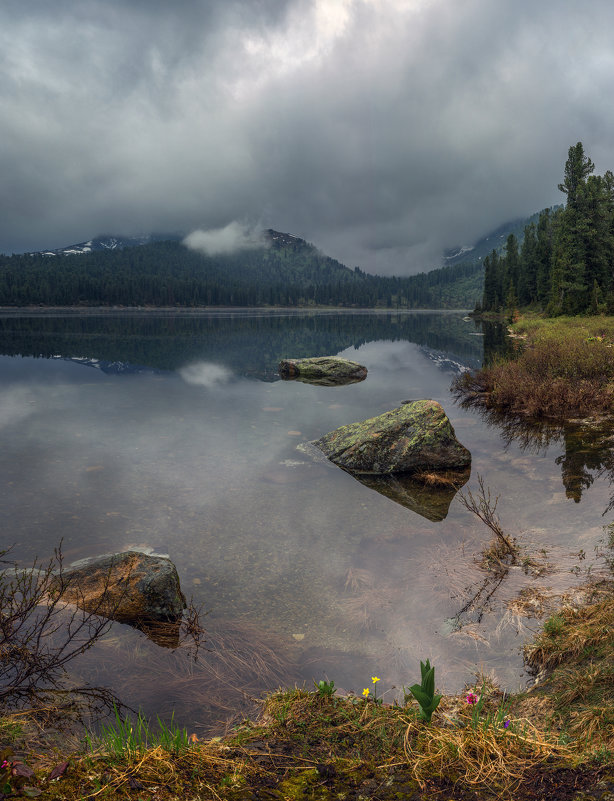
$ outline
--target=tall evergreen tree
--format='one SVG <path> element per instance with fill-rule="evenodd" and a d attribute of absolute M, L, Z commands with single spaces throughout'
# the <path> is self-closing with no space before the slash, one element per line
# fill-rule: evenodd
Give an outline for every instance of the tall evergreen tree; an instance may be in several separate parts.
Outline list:
<path fill-rule="evenodd" d="M 520 260 L 518 242 L 516 237 L 513 233 L 508 235 L 506 242 L 505 265 L 505 286 L 504 288 L 506 296 L 512 286 L 516 296 L 519 283 L 520 271 Z"/>
<path fill-rule="evenodd" d="M 520 263 L 517 292 L 518 301 L 521 306 L 525 306 L 535 302 L 537 294 L 537 240 L 536 227 L 534 223 L 530 223 L 524 230 L 524 237 L 520 254 Z"/>
<path fill-rule="evenodd" d="M 550 279 L 552 263 L 552 217 L 550 213 L 550 209 L 546 209 L 541 212 L 539 217 L 536 234 L 536 248 L 535 252 L 536 268 L 536 293 L 535 298 L 538 304 L 542 309 L 545 308 L 548 302 L 550 290 Z"/>
<path fill-rule="evenodd" d="M 564 180 L 558 186 L 559 190 L 567 195 L 567 208 L 573 208 L 578 205 L 580 196 L 585 183 L 588 176 L 592 174 L 594 170 L 594 163 L 585 155 L 582 142 L 578 142 L 575 146 L 571 146 L 568 151 L 568 158 L 565 165 Z"/>
<path fill-rule="evenodd" d="M 578 142 L 575 146 L 569 148 L 567 161 L 565 165 L 564 180 L 557 188 L 568 196 L 566 206 L 557 221 L 556 243 L 553 256 L 552 282 L 549 308 L 552 313 L 576 314 L 585 311 L 589 305 L 589 290 L 592 283 L 591 279 L 592 265 L 587 265 L 587 246 L 591 231 L 592 198 L 599 194 L 599 181 L 586 182 L 594 170 L 594 163 L 585 155 L 582 143 Z"/>
<path fill-rule="evenodd" d="M 484 310 L 491 311 L 498 311 L 503 303 L 501 268 L 501 261 L 495 249 L 484 259 L 484 288 L 482 306 Z"/>

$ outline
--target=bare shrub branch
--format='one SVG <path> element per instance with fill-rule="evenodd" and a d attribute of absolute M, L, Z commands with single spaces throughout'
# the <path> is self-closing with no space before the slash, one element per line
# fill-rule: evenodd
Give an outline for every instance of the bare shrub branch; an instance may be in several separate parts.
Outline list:
<path fill-rule="evenodd" d="M 0 704 L 12 707 L 42 702 L 55 694 L 64 692 L 63 683 L 68 663 L 87 650 L 110 628 L 111 621 L 94 613 L 89 613 L 62 601 L 62 589 L 65 585 L 61 546 L 47 565 L 42 567 L 36 562 L 29 568 L 21 568 L 5 559 L 8 550 L 0 551 L 0 563 L 8 566 L 0 574 Z M 77 693 L 105 698 L 105 691 L 83 686 Z"/>
<path fill-rule="evenodd" d="M 483 477 L 478 475 L 478 482 L 479 492 L 476 498 L 469 489 L 466 493 L 460 492 L 458 496 L 459 500 L 466 509 L 476 515 L 495 535 L 497 544 L 497 556 L 508 557 L 513 565 L 516 561 L 518 556 L 518 547 L 514 538 L 510 538 L 503 530 L 496 511 L 499 495 L 493 501 L 489 487 L 485 489 Z"/>

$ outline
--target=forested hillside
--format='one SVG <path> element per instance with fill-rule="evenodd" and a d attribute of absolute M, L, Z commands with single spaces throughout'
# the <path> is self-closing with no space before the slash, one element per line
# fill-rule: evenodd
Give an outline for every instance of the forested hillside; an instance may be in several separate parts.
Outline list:
<path fill-rule="evenodd" d="M 245 249 L 230 255 L 209 256 L 187 248 L 178 241 L 152 242 L 134 247 L 66 254 L 60 252 L 16 255 L 0 257 L 0 306 L 176 306 L 187 307 L 210 306 L 329 306 L 407 308 L 472 308 L 481 294 L 481 265 L 457 265 L 405 278 L 370 275 L 357 268 L 351 269 L 322 254 L 312 245 L 297 237 L 269 230 L 266 234 L 266 246 Z"/>
<path fill-rule="evenodd" d="M 508 235 L 504 254 L 494 251 L 484 260 L 484 288 L 482 308 L 487 311 L 531 307 L 546 311 L 549 315 L 614 312 L 614 174 L 609 170 L 602 176 L 594 175 L 594 163 L 585 155 L 582 142 L 569 148 L 563 181 L 558 187 L 566 196 L 566 206 L 542 211 L 537 221 L 529 224 L 525 229 L 521 247 L 515 234 Z"/>

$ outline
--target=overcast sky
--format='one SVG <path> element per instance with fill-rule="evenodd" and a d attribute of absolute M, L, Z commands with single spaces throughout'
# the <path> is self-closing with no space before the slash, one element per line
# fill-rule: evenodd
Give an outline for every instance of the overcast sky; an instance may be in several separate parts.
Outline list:
<path fill-rule="evenodd" d="M 599 174 L 614 167 L 614 2 L 608 0 L 226 0 L 1 0 L 0 15 L 0 251 L 17 252 L 69 245 L 102 233 L 208 230 L 237 222 L 252 227 L 271 227 L 301 236 L 343 262 L 372 272 L 406 274 L 440 265 L 443 248 L 472 243 L 502 222 L 529 214 L 564 198 L 557 190 L 569 146 L 581 139 Z"/>

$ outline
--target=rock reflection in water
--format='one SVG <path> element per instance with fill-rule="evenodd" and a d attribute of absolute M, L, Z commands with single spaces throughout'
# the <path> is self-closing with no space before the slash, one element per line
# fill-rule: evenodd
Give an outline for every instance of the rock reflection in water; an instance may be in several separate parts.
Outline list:
<path fill-rule="evenodd" d="M 282 376 L 282 380 L 304 383 L 319 386 L 341 386 L 363 382 L 366 376 L 358 377 L 331 376 L 317 377 L 313 377 L 298 375 L 296 376 Z"/>
<path fill-rule="evenodd" d="M 407 474 L 396 474 L 384 476 L 352 474 L 360 483 L 378 492 L 432 522 L 440 522 L 446 518 L 452 501 L 456 494 L 468 481 L 471 470 L 468 468 L 463 470 L 432 473 Z"/>
<path fill-rule="evenodd" d="M 158 622 L 150 623 L 138 622 L 134 624 L 134 628 L 138 629 L 148 637 L 152 642 L 161 647 L 173 650 L 181 646 L 182 626 L 181 620 L 174 622 L 162 623 Z"/>

